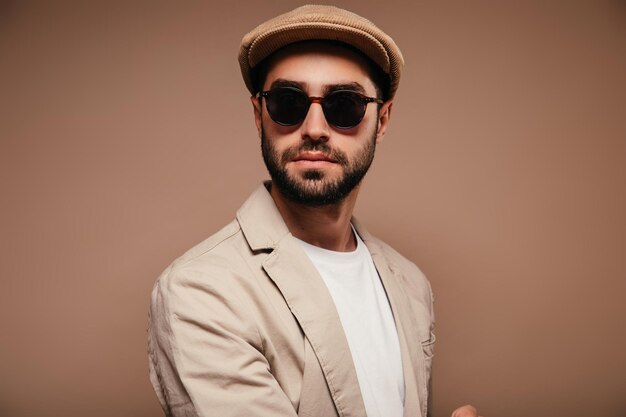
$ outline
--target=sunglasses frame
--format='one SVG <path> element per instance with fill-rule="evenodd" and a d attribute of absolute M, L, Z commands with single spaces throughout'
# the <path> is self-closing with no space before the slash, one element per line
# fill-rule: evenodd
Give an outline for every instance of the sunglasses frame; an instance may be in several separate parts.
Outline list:
<path fill-rule="evenodd" d="M 298 88 L 289 86 L 281 86 L 257 93 L 257 98 L 266 98 L 278 90 L 290 90 L 299 94 L 308 99 L 309 104 L 301 119 L 294 123 L 285 123 L 275 120 L 268 108 L 268 113 L 273 121 L 278 124 L 284 126 L 294 126 L 304 122 L 312 103 L 319 103 L 322 107 L 325 119 L 330 125 L 338 129 L 350 129 L 359 125 L 365 115 L 367 104 L 374 102 L 381 105 L 385 102 L 381 99 L 367 96 L 359 92 L 352 90 L 335 90 L 322 97 L 316 96 L 309 96 L 302 90 Z M 360 118 L 355 124 L 348 126 L 339 126 L 329 121 L 324 103 L 327 98 L 338 93 L 348 93 L 356 97 L 360 100 L 363 107 L 363 112 Z"/>

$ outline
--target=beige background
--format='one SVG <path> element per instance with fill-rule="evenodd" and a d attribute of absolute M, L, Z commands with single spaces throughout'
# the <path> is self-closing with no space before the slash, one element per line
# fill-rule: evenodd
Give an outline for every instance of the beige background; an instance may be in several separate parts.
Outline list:
<path fill-rule="evenodd" d="M 432 282 L 436 296 L 438 343 L 434 377 L 434 416 L 447 416 L 457 404 L 475 403 L 487 417 L 626 416 L 626 162 L 626 5 L 624 1 L 337 1 L 377 22 L 403 49 L 406 65 L 390 128 L 362 192 L 356 212 L 370 229 L 420 265 Z M 0 333 L 0 416 L 157 416 L 161 413 L 147 378 L 146 320 L 150 289 L 157 275 L 172 259 L 228 222 L 247 195 L 266 177 L 246 91 L 238 73 L 236 54 L 242 34 L 263 20 L 299 4 L 290 1 L 196 2 L 51 1 L 29 2 L 0 2 Z"/>

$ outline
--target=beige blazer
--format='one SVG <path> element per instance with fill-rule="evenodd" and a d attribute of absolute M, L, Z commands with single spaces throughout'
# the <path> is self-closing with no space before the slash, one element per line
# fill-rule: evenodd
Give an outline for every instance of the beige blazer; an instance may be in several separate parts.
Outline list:
<path fill-rule="evenodd" d="M 167 268 L 156 282 L 152 295 L 149 322 L 149 355 L 150 379 L 167 416 L 268 417 L 365 417 L 366 413 L 349 347 L 331 296 L 318 272 L 288 230 L 266 188 L 261 185 L 237 212 L 236 220 L 186 253 Z M 430 373 L 434 345 L 432 297 L 429 283 L 417 267 L 385 244 L 372 236 L 353 218 L 355 229 L 369 249 L 389 299 L 399 337 L 405 384 L 405 417 L 426 416 Z"/>

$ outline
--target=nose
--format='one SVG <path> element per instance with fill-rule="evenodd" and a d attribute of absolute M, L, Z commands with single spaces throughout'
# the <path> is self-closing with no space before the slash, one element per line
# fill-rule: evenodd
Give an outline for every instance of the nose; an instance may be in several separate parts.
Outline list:
<path fill-rule="evenodd" d="M 328 141 L 330 134 L 330 128 L 326 120 L 321 104 L 318 100 L 313 100 L 309 108 L 307 115 L 302 123 L 301 128 L 302 138 L 315 141 Z"/>

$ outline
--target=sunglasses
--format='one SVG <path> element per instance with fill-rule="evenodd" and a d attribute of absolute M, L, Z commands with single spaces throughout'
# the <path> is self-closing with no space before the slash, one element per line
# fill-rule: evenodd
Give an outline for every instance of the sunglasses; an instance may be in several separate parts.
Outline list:
<path fill-rule="evenodd" d="M 278 87 L 259 93 L 259 97 L 265 98 L 268 112 L 273 121 L 284 126 L 291 126 L 299 124 L 304 120 L 312 103 L 317 103 L 321 104 L 325 118 L 329 124 L 336 128 L 347 129 L 357 126 L 363 119 L 368 104 L 372 102 L 382 104 L 383 100 L 366 96 L 355 91 L 347 90 L 336 90 L 323 97 L 310 97 L 300 89 L 293 87 Z"/>

